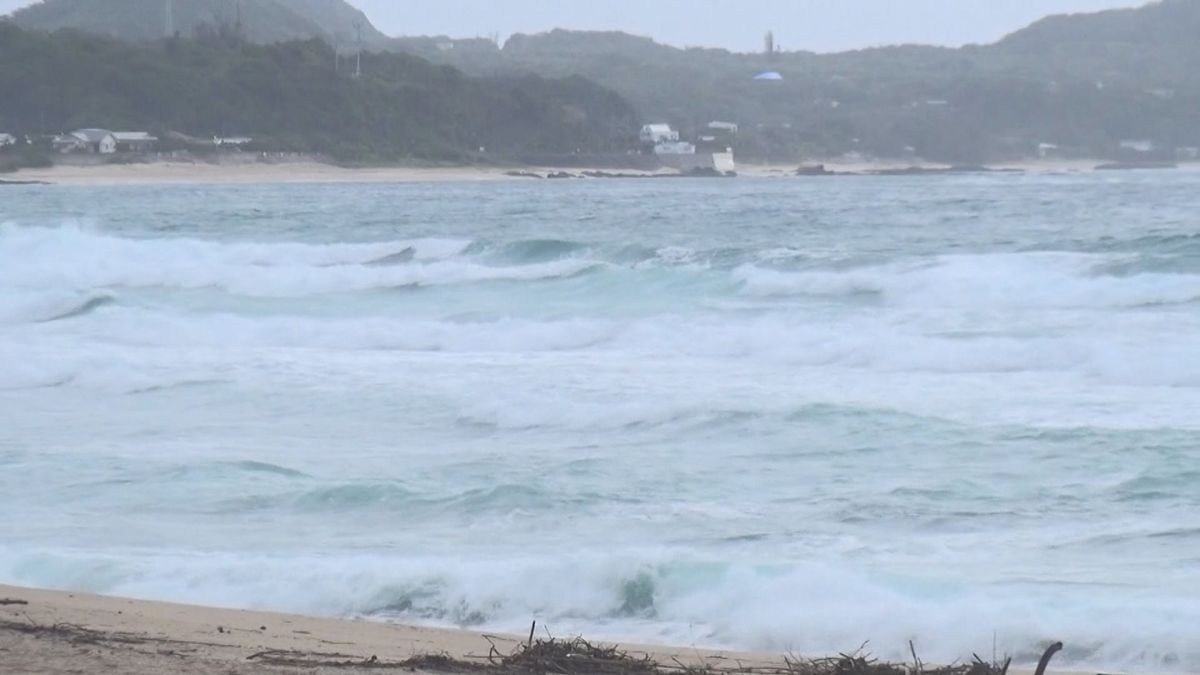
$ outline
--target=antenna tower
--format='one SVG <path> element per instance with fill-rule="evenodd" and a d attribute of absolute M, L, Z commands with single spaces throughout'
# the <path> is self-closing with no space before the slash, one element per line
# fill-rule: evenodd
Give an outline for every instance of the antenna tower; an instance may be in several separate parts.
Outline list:
<path fill-rule="evenodd" d="M 356 63 L 356 69 L 354 74 L 354 78 L 357 79 L 361 78 L 362 73 L 361 64 L 361 57 L 363 49 L 363 24 L 361 20 L 356 20 L 355 25 L 357 50 Z"/>

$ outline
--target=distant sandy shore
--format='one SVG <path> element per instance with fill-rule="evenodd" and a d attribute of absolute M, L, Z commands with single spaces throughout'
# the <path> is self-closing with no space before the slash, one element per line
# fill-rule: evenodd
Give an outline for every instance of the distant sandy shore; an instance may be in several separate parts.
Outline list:
<path fill-rule="evenodd" d="M 509 169 L 464 167 L 438 168 L 389 167 L 385 168 L 346 168 L 314 162 L 303 162 L 272 164 L 212 164 L 159 162 L 142 164 L 117 164 L 94 166 L 79 166 L 61 165 L 43 169 L 24 169 L 0 178 L 15 181 L 32 181 L 66 185 L 236 184 L 275 183 L 399 183 L 410 182 L 453 182 L 519 180 L 506 174 Z"/>
<path fill-rule="evenodd" d="M 100 672 L 134 675 L 241 675 L 253 673 L 444 672 L 442 668 L 400 665 L 417 657 L 442 656 L 485 665 L 490 654 L 513 654 L 528 636 L 496 635 L 468 631 L 413 627 L 372 621 L 327 619 L 275 613 L 223 609 L 98 596 L 89 594 L 38 590 L 0 585 L 0 672 L 27 675 L 59 675 Z M 703 650 L 695 648 L 627 645 L 622 648 L 634 657 L 646 656 L 661 664 L 701 665 L 716 669 L 785 667 L 783 656 Z M 1010 675 L 1028 675 L 1029 671 L 1013 668 Z M 1081 675 L 1064 671 L 1051 671 L 1053 675 Z"/>
<path fill-rule="evenodd" d="M 315 162 L 210 164 L 177 162 L 157 162 L 141 164 L 109 164 L 94 166 L 61 165 L 42 169 L 25 169 L 0 177 L 3 181 L 95 186 L 178 184 L 199 184 L 383 183 L 514 181 L 528 181 L 530 173 L 542 176 L 559 171 L 578 176 L 587 169 L 530 168 L 521 170 L 497 167 L 405 167 L 347 168 Z M 1019 171 L 1030 173 L 1072 173 L 1093 171 L 1101 161 L 1031 161 L 990 165 L 991 169 Z M 908 168 L 913 165 L 899 162 L 850 163 L 813 161 L 807 165 L 823 165 L 828 171 L 836 173 L 866 173 Z M 780 178 L 794 175 L 799 164 L 771 165 L 743 163 L 738 166 L 739 176 L 759 178 Z M 640 170 L 596 170 L 600 173 L 628 175 L 650 175 Z M 944 165 L 927 164 L 919 166 L 929 169 L 948 168 Z"/>

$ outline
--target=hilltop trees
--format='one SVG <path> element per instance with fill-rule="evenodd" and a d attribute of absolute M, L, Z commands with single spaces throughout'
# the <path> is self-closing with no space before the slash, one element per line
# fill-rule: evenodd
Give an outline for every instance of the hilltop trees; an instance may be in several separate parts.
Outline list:
<path fill-rule="evenodd" d="M 598 152 L 630 147 L 638 127 L 638 116 L 620 96 L 578 77 L 555 81 L 530 75 L 499 80 L 481 79 L 404 54 L 365 54 L 362 79 L 336 73 L 332 47 L 318 40 L 264 45 L 243 43 L 219 31 L 202 39 L 173 39 L 140 46 L 70 31 L 49 34 L 25 31 L 5 22 L 0 27 L 0 114 L 16 131 L 47 133 L 90 126 L 184 132 L 194 136 L 248 134 L 273 148 L 326 153 L 345 161 L 383 161 L 407 158 L 462 161 L 483 147 L 494 153 L 534 150 L 550 152 Z"/>

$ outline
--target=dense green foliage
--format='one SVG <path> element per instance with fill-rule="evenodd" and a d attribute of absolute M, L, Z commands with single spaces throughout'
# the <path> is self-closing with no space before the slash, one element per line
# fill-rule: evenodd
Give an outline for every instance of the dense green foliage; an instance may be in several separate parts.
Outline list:
<path fill-rule="evenodd" d="M 342 0 L 173 0 L 172 25 L 178 36 L 187 38 L 214 26 L 239 24 L 240 33 L 251 42 L 264 43 L 319 38 L 347 49 L 357 40 L 357 28 L 361 25 L 364 43 L 375 48 L 388 39 L 374 28 L 364 14 Z M 167 20 L 165 0 L 46 0 L 14 13 L 13 19 L 19 26 L 34 30 L 53 31 L 73 28 L 129 41 L 152 41 L 166 37 Z"/>
<path fill-rule="evenodd" d="M 604 152 L 628 148 L 637 134 L 638 116 L 620 96 L 575 76 L 555 81 L 529 75 L 482 79 L 405 54 L 364 54 L 362 79 L 351 78 L 347 62 L 336 73 L 333 49 L 317 40 L 266 45 L 245 44 L 228 31 L 217 31 L 201 40 L 175 39 L 140 45 L 69 31 L 50 34 L 22 30 L 5 21 L 0 26 L 0 129 L 17 133 L 47 134 L 84 127 L 152 130 L 164 137 L 169 130 L 204 138 L 214 135 L 252 135 L 266 148 L 327 153 L 345 161 L 393 160 L 407 158 L 465 160 L 485 146 L 491 155 L 518 152 Z"/>
<path fill-rule="evenodd" d="M 0 146 L 0 174 L 12 172 L 22 168 L 43 168 L 51 165 L 49 149 L 42 145 L 27 145 L 23 139 L 19 143 L 12 145 Z"/>
<path fill-rule="evenodd" d="M 742 125 L 741 154 L 793 159 L 853 152 L 893 157 L 913 155 L 964 163 L 1036 155 L 1040 143 L 1056 144 L 1067 155 L 1098 157 L 1118 156 L 1121 139 L 1148 139 L 1170 153 L 1175 147 L 1200 146 L 1200 1 L 1165 0 L 1140 9 L 1048 18 L 994 45 L 950 49 L 904 46 L 826 55 L 808 53 L 736 54 L 714 49 L 677 49 L 625 34 L 556 31 L 536 36 L 513 36 L 502 49 L 477 41 L 458 42 L 455 49 L 434 49 L 429 40 L 404 40 L 404 47 L 475 74 L 524 71 L 550 76 L 578 74 L 610 87 L 631 101 L 649 121 L 666 121 L 686 130 L 720 119 Z M 783 81 L 755 81 L 753 76 L 768 69 L 783 74 Z"/>
<path fill-rule="evenodd" d="M 385 37 L 345 0 L 247 0 L 242 3 L 242 26 L 234 33 L 256 42 L 318 37 L 348 49 L 358 24 L 371 48 L 415 54 L 476 76 L 513 78 L 524 87 L 542 88 L 524 73 L 556 78 L 580 76 L 612 89 L 632 103 L 645 122 L 665 121 L 688 132 L 715 120 L 737 122 L 743 130 L 737 146 L 742 156 L 792 160 L 856 152 L 866 155 L 972 162 L 1029 157 L 1049 143 L 1063 156 L 1123 158 L 1122 140 L 1149 140 L 1156 145 L 1154 160 L 1173 157 L 1177 148 L 1200 147 L 1200 9 L 1200 0 L 1165 0 L 1137 9 L 1048 18 L 994 45 L 949 49 L 901 46 L 826 55 L 807 53 L 737 54 L 715 49 L 679 49 L 620 33 L 553 32 L 534 36 L 515 35 L 502 48 L 489 41 Z M 162 35 L 163 0 L 47 0 L 14 16 L 21 25 L 45 28 L 73 27 L 146 41 Z M 176 24 L 185 35 L 213 35 L 213 26 L 229 25 L 232 0 L 176 0 Z M 247 128 L 248 119 L 206 116 L 188 127 Z M 769 70 L 781 72 L 782 81 L 755 81 L 754 75 Z M 604 99 L 576 81 L 576 94 L 597 102 Z M 564 145 L 567 135 L 542 142 L 543 147 Z M 459 134 L 453 144 L 464 146 L 468 137 Z M 510 106 L 522 96 L 512 91 Z M 279 114 L 261 110 L 267 120 Z"/>

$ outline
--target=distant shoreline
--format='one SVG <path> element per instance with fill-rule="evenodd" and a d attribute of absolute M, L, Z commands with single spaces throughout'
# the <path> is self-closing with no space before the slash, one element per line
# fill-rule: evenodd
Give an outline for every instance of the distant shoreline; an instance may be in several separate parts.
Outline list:
<path fill-rule="evenodd" d="M 485 166 L 439 167 L 345 167 L 313 161 L 279 163 L 240 163 L 236 164 L 161 162 L 85 166 L 64 164 L 46 168 L 22 169 L 0 177 L 0 185 L 20 185 L 39 184 L 89 186 L 156 185 L 162 184 L 213 185 L 317 183 L 430 183 L 524 181 L 541 178 L 581 178 L 590 177 L 627 178 L 678 175 L 670 171 L 653 171 L 544 167 L 521 168 Z M 754 178 L 782 178 L 809 175 L 830 176 L 879 175 L 926 175 L 952 173 L 1019 173 L 1044 174 L 1092 172 L 1104 168 L 1103 162 L 1095 160 L 1063 161 L 1010 162 L 959 169 L 944 164 L 891 162 L 840 162 L 836 161 L 767 165 L 747 163 L 738 165 L 737 176 Z M 1120 169 L 1170 169 L 1167 167 L 1129 165 Z M 1185 170 L 1198 165 L 1180 165 Z"/>

